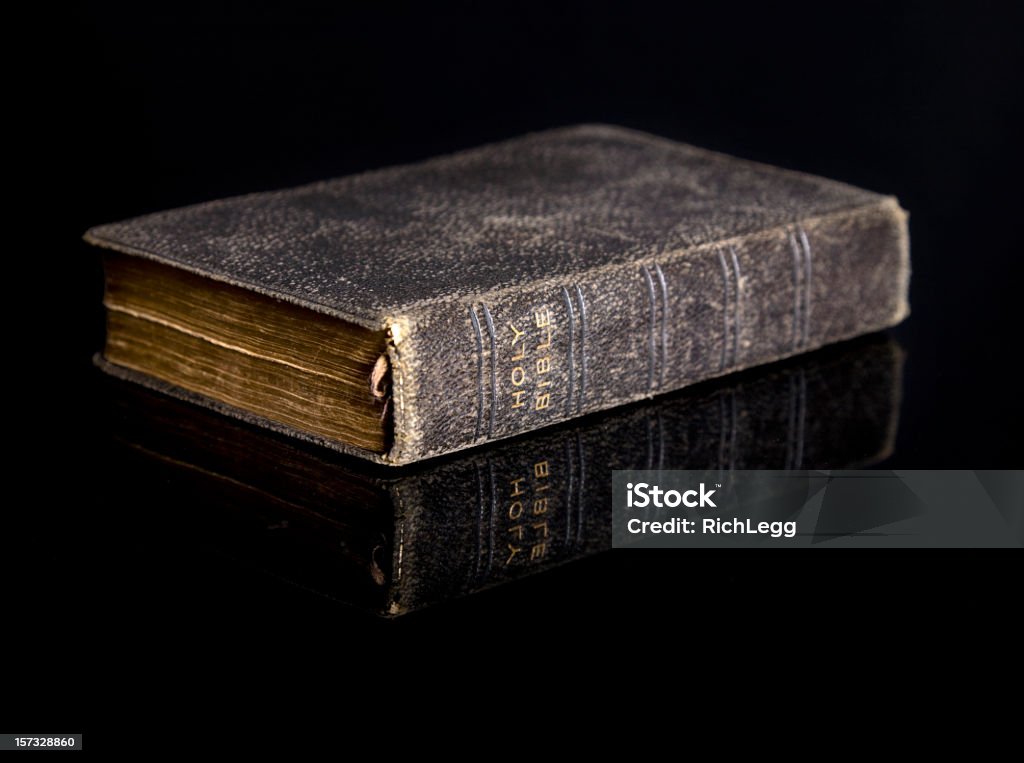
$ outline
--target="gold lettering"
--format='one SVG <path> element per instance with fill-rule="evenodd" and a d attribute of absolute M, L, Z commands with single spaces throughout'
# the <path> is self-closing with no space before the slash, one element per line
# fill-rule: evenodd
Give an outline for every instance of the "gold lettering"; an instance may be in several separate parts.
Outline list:
<path fill-rule="evenodd" d="M 535 515 L 541 515 L 547 512 L 548 508 L 548 500 L 547 497 L 534 500 L 533 504 L 532 513 Z"/>
<path fill-rule="evenodd" d="M 547 460 L 542 461 L 534 464 L 534 470 L 535 478 L 539 479 L 549 477 L 549 464 Z"/>
<path fill-rule="evenodd" d="M 547 307 L 535 311 L 534 315 L 535 319 L 535 324 L 537 328 L 543 328 L 550 325 L 550 314 Z"/>
<path fill-rule="evenodd" d="M 538 374 L 547 374 L 550 370 L 550 357 L 541 357 L 536 359 L 536 370 Z"/>
<path fill-rule="evenodd" d="M 512 330 L 514 332 L 514 336 L 511 343 L 514 346 L 525 335 L 525 331 L 520 331 L 510 322 L 508 325 Z"/>
<path fill-rule="evenodd" d="M 509 506 L 508 515 L 511 520 L 516 520 L 522 515 L 523 511 L 523 506 L 521 501 L 516 501 Z"/>
<path fill-rule="evenodd" d="M 547 520 L 543 520 L 545 521 L 535 523 L 530 526 L 536 531 L 539 531 L 541 537 L 547 538 L 549 533 L 548 530 L 548 524 Z"/>
<path fill-rule="evenodd" d="M 508 566 L 512 561 L 516 555 L 522 551 L 522 548 L 514 546 L 511 543 L 507 544 L 510 553 L 505 562 L 505 565 Z M 533 558 L 532 551 L 531 553 L 531 558 Z"/>
<path fill-rule="evenodd" d="M 525 491 L 520 488 L 519 483 L 524 482 L 527 478 L 517 478 L 515 479 L 509 480 L 513 487 L 513 491 L 510 495 L 514 497 L 523 494 Z"/>
<path fill-rule="evenodd" d="M 520 386 L 525 382 L 525 370 L 520 366 L 516 366 L 511 373 L 511 380 L 513 385 Z"/>
<path fill-rule="evenodd" d="M 547 330 L 547 335 L 546 342 L 542 343 L 537 346 L 538 350 L 545 350 L 551 347 L 553 333 L 553 329 L 549 326 Z"/>
<path fill-rule="evenodd" d="M 547 549 L 547 542 L 543 542 L 534 545 L 531 547 L 530 560 L 534 560 L 542 558 L 545 554 Z"/>
<path fill-rule="evenodd" d="M 537 410 L 542 410 L 548 408 L 550 404 L 550 393 L 544 393 L 539 395 L 536 399 L 535 408 Z"/>
<path fill-rule="evenodd" d="M 517 525 L 508 529 L 509 534 L 516 536 L 516 540 L 522 541 L 524 532 L 524 525 Z"/>
<path fill-rule="evenodd" d="M 551 381 L 549 380 L 545 380 L 538 383 L 536 387 L 542 388 L 551 386 Z"/>
<path fill-rule="evenodd" d="M 516 361 L 524 359 L 526 355 L 526 345 L 523 339 L 526 332 L 518 330 L 511 322 L 508 325 L 514 334 L 511 344 L 514 350 L 516 344 L 522 341 L 522 343 L 517 354 L 513 355 L 512 360 Z"/>
<path fill-rule="evenodd" d="M 514 404 L 511 406 L 513 409 L 523 407 L 522 396 L 526 394 L 526 390 L 515 390 L 511 392 L 511 393 L 515 400 Z"/>

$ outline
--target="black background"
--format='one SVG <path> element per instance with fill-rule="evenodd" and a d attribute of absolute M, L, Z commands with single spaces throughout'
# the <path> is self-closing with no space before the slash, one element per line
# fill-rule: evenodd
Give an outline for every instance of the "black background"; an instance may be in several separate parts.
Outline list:
<path fill-rule="evenodd" d="M 221 721 L 242 693 L 273 715 L 316 694 L 384 715 L 400 696 L 428 705 L 432 687 L 458 682 L 466 696 L 486 703 L 512 687 L 546 700 L 624 670 L 621 656 L 712 649 L 742 647 L 745 654 L 818 646 L 824 663 L 858 664 L 862 651 L 827 654 L 840 638 L 894 655 L 929 634 L 938 614 L 993 634 L 1018 604 L 1019 555 L 983 553 L 611 553 L 397 622 L 379 622 L 220 562 L 195 549 L 171 511 L 153 517 L 151 496 L 132 488 L 99 444 L 90 356 L 102 344 L 101 277 L 96 256 L 78 239 L 88 226 L 227 195 L 270 189 L 431 156 L 545 127 L 588 121 L 616 123 L 896 195 L 911 214 L 913 316 L 893 333 L 907 351 L 903 411 L 892 467 L 1018 468 L 1022 465 L 1020 190 L 1022 15 L 994 4 L 858 3 L 841 11 L 833 4 L 590 4 L 367 6 L 291 4 L 274 10 L 228 5 L 84 6 L 47 15 L 22 30 L 26 51 L 11 74 L 27 135 L 7 146 L 13 160 L 30 159 L 32 175 L 6 228 L 30 235 L 8 243 L 17 372 L 8 379 L 24 391 L 10 417 L 20 452 L 14 476 L 35 497 L 10 509 L 16 562 L 5 582 L 11 662 L 4 680 L 20 692 L 17 729 L 85 731 L 96 747 L 115 742 L 114 729 L 188 711 L 191 720 Z M 120 699 L 108 707 L 92 698 L 100 685 Z"/>

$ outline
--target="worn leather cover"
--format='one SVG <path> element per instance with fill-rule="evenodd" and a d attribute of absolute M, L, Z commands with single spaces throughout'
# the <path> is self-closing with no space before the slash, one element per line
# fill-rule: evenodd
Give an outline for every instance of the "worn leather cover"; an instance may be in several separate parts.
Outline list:
<path fill-rule="evenodd" d="M 221 200 L 93 228 L 85 236 L 93 244 L 152 259 L 308 307 L 364 326 L 387 330 L 394 383 L 394 446 L 385 455 L 359 454 L 391 464 L 407 463 L 537 428 L 895 324 L 908 314 L 909 247 L 905 214 L 895 199 L 816 177 L 752 163 L 625 129 L 597 124 L 548 131 L 431 160 L 281 191 Z"/>
<path fill-rule="evenodd" d="M 170 470 L 154 480 L 132 470 L 140 484 L 160 484 L 160 496 L 193 543 L 211 544 L 236 559 L 301 586 L 388 615 L 396 615 L 509 582 L 611 547 L 611 469 L 821 469 L 866 467 L 891 452 L 898 419 L 903 353 L 894 342 L 875 336 L 583 420 L 466 453 L 397 469 L 387 469 L 295 442 L 129 385 L 111 381 L 105 399 L 114 439 Z"/>

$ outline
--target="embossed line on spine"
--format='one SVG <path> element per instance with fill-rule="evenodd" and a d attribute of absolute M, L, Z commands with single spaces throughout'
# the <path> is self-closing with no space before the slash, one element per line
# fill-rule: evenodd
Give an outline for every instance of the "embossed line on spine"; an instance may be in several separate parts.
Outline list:
<path fill-rule="evenodd" d="M 477 412 L 474 439 L 479 439 L 482 427 L 483 417 L 483 400 L 484 396 L 483 387 L 483 347 L 481 327 L 475 307 L 470 306 L 469 311 L 470 319 L 474 332 L 476 344 L 477 370 Z"/>
<path fill-rule="evenodd" d="M 490 374 L 491 396 L 488 427 L 487 433 L 489 438 L 493 436 L 495 423 L 497 399 L 497 369 L 496 334 L 492 314 L 485 304 L 481 303 L 489 336 L 490 352 Z"/>
<path fill-rule="evenodd" d="M 719 370 L 723 371 L 727 367 L 728 361 L 730 326 L 730 270 L 724 254 L 720 248 L 716 250 L 722 271 L 723 283 L 722 304 L 721 308 L 722 316 L 722 334 L 720 360 Z"/>
<path fill-rule="evenodd" d="M 574 399 L 573 397 L 575 376 L 574 339 L 575 333 L 575 312 L 572 305 L 572 301 L 568 290 L 563 286 L 561 289 L 567 312 L 568 322 L 567 362 L 568 378 L 566 400 L 566 414 L 570 415 Z"/>
<path fill-rule="evenodd" d="M 790 231 L 789 238 L 793 263 L 792 278 L 794 301 L 791 337 L 791 349 L 795 351 L 799 348 L 800 329 L 802 322 L 801 316 L 802 294 L 801 284 L 802 262 L 802 251 L 794 234 Z"/>
<path fill-rule="evenodd" d="M 661 298 L 660 353 L 660 363 L 658 377 L 658 389 L 662 388 L 664 384 L 665 369 L 667 364 L 668 315 L 669 308 L 667 283 L 660 264 L 655 263 L 654 267 L 656 272 L 660 288 Z"/>
<path fill-rule="evenodd" d="M 653 280 L 650 272 L 646 265 L 642 265 L 640 270 L 646 285 L 649 305 L 648 336 L 648 372 L 647 387 L 649 391 L 654 385 L 654 379 L 656 359 L 656 341 L 655 337 L 656 315 L 656 298 Z"/>
<path fill-rule="evenodd" d="M 809 329 L 812 269 L 810 244 L 802 226 L 797 226 L 797 232 L 788 234 L 793 255 L 793 274 L 794 308 L 792 332 L 792 350 L 802 349 L 808 343 Z"/>
<path fill-rule="evenodd" d="M 742 327 L 742 306 L 741 273 L 740 266 L 737 254 L 734 248 L 730 246 L 731 260 L 735 276 L 734 285 L 733 314 L 732 341 L 732 354 L 731 365 L 735 366 L 738 362 L 739 338 Z"/>
<path fill-rule="evenodd" d="M 808 238 L 804 229 L 801 225 L 797 225 L 800 240 L 804 255 L 804 300 L 803 315 L 802 338 L 802 345 L 806 347 L 809 337 L 810 316 L 811 310 L 812 278 L 812 252 Z"/>
<path fill-rule="evenodd" d="M 580 327 L 580 386 L 577 401 L 577 411 L 581 410 L 585 403 L 588 374 L 588 359 L 586 342 L 588 333 L 588 314 L 586 302 L 583 291 L 579 284 L 575 284 L 575 290 L 579 305 Z"/>

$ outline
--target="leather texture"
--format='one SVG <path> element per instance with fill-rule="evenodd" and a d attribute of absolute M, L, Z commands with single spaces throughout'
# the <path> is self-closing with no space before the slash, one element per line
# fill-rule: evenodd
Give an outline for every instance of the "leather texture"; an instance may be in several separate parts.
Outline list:
<path fill-rule="evenodd" d="M 816 177 L 748 162 L 622 128 L 586 125 L 538 133 L 436 159 L 286 190 L 207 203 L 92 229 L 85 236 L 92 243 L 171 264 L 376 329 L 387 329 L 394 384 L 394 447 L 379 460 L 398 465 L 505 437 L 895 324 L 908 314 L 909 246 L 905 214 L 894 199 Z"/>
<path fill-rule="evenodd" d="M 189 508 L 188 532 L 273 575 L 386 615 L 396 615 L 516 580 L 611 547 L 611 469 L 824 469 L 865 467 L 888 456 L 894 443 L 900 399 L 902 351 L 891 341 L 875 335 L 644 403 L 462 454 L 397 469 L 379 467 L 302 444 L 129 385 L 111 381 L 105 397 L 115 438 L 171 472 L 149 484 L 161 484 L 169 506 Z"/>

